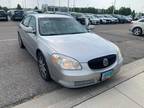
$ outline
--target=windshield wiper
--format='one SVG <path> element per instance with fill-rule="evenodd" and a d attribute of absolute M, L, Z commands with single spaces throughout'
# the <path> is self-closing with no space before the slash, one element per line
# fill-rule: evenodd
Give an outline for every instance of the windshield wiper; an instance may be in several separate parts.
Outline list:
<path fill-rule="evenodd" d="M 41 35 L 48 36 L 46 35 L 50 36 L 57 35 L 62 35 L 75 34 L 85 33 L 87 32 L 76 32 L 74 33 L 65 33 L 53 34 L 43 34 Z"/>
<path fill-rule="evenodd" d="M 69 33 L 72 34 L 76 34 L 87 33 L 85 32 L 77 32 L 73 33 Z"/>

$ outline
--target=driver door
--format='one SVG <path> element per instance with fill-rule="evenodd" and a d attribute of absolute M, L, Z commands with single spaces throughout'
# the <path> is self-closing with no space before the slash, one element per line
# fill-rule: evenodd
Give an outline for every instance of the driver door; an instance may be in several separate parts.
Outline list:
<path fill-rule="evenodd" d="M 30 48 L 30 51 L 31 55 L 35 57 L 36 53 L 37 45 L 37 35 L 36 22 L 36 18 L 33 16 L 32 15 L 28 26 L 29 27 L 30 27 L 36 32 L 32 33 L 29 33 L 28 31 L 27 36 L 27 40 L 29 44 Z"/>

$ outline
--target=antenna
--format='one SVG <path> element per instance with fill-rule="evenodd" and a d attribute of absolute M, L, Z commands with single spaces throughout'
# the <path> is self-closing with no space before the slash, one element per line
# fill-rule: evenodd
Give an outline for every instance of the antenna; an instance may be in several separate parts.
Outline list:
<path fill-rule="evenodd" d="M 39 10 L 39 0 L 37 0 L 37 5 Z"/>
<path fill-rule="evenodd" d="M 69 14 L 69 2 L 71 1 L 68 0 L 68 6 L 67 4 L 68 7 L 67 8 Z"/>

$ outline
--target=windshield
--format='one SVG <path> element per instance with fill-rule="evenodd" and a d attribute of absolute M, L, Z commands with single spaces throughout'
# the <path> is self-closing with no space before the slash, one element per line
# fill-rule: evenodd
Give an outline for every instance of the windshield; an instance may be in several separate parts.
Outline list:
<path fill-rule="evenodd" d="M 73 34 L 86 33 L 87 31 L 82 25 L 72 18 L 40 18 L 39 21 L 39 31 L 42 36 L 55 35 L 69 34 Z"/>
<path fill-rule="evenodd" d="M 92 19 L 95 19 L 95 17 L 93 16 L 88 16 Z"/>
<path fill-rule="evenodd" d="M 14 13 L 17 15 L 23 15 L 25 13 L 22 11 L 15 11 Z"/>

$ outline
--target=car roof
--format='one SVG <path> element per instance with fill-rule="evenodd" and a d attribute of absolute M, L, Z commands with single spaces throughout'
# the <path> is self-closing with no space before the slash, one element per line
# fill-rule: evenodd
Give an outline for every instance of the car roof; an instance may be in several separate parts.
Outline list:
<path fill-rule="evenodd" d="M 54 14 L 29 14 L 37 18 L 73 18 L 70 16 L 66 15 Z"/>

